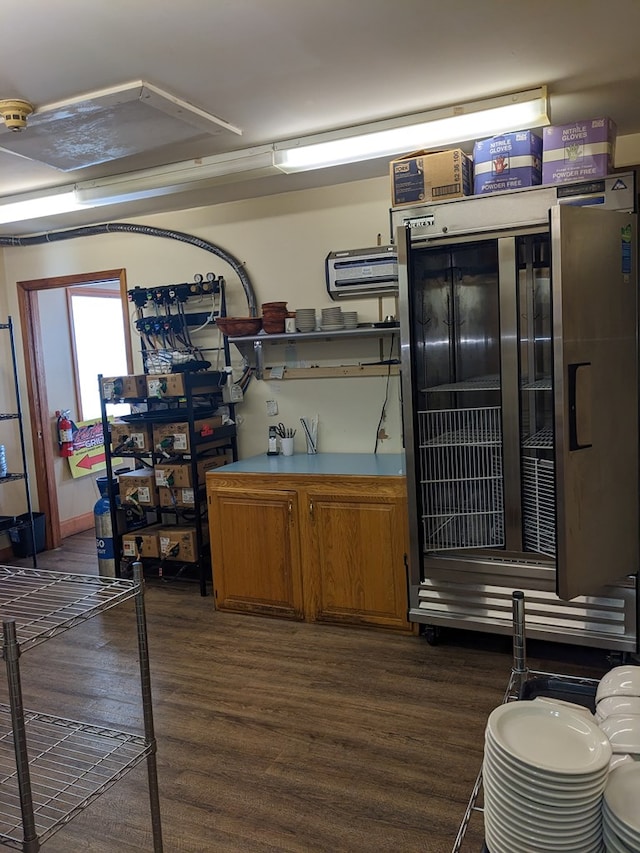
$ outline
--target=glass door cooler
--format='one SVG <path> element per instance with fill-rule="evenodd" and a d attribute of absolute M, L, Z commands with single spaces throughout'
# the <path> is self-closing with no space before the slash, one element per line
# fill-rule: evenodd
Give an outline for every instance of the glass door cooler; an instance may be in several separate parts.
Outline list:
<path fill-rule="evenodd" d="M 510 633 L 512 590 L 526 591 L 528 634 L 535 637 L 635 652 L 637 645 L 637 580 L 640 535 L 638 489 L 638 318 L 634 174 L 628 173 L 585 185 L 545 187 L 392 210 L 392 226 L 398 243 L 402 348 L 402 374 L 410 529 L 410 619 L 425 625 L 432 639 L 442 626 Z"/>

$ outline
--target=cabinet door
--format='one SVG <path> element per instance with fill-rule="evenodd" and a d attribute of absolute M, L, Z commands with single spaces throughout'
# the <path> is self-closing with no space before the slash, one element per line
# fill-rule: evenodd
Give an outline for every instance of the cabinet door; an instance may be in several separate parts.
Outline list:
<path fill-rule="evenodd" d="M 281 490 L 251 490 L 215 489 L 209 493 L 210 512 L 209 516 L 214 593 L 217 609 L 251 612 L 295 619 L 303 619 L 302 589 L 300 571 L 297 499 L 295 492 Z"/>
<path fill-rule="evenodd" d="M 346 494 L 330 495 L 310 489 L 306 492 L 305 529 L 305 603 L 308 619 L 368 625 L 408 630 L 407 613 L 407 587 L 404 561 L 406 538 L 406 504 L 401 498 Z"/>

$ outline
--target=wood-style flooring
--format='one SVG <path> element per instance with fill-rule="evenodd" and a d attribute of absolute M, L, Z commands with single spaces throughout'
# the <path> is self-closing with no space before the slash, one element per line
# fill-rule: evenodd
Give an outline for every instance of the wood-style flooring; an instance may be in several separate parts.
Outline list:
<path fill-rule="evenodd" d="M 511 667 L 510 639 L 461 633 L 432 648 L 420 637 L 215 612 L 212 597 L 200 597 L 196 584 L 148 582 L 146 598 L 165 853 L 450 853 L 482 758 L 484 725 L 488 714 L 501 700 Z M 130 601 L 26 653 L 21 660 L 25 707 L 128 730 L 141 730 L 135 620 Z M 42 846 L 43 853 L 139 853 L 152 850 L 145 767 L 143 763 Z M 608 668 L 603 654 L 529 643 L 529 662 L 532 668 L 599 676 Z M 94 537 L 90 532 L 68 539 L 62 549 L 38 555 L 41 568 L 96 573 Z M 466 838 L 463 853 L 481 853 L 482 816 L 475 816 Z"/>

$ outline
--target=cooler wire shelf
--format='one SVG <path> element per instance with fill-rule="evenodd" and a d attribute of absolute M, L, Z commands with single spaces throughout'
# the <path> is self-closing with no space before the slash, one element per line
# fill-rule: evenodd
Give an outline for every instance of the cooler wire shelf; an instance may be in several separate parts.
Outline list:
<path fill-rule="evenodd" d="M 501 420 L 499 407 L 484 408 L 432 410 L 419 412 L 422 504 L 425 549 L 435 551 L 465 548 L 499 547 L 504 544 L 504 523 Z"/>

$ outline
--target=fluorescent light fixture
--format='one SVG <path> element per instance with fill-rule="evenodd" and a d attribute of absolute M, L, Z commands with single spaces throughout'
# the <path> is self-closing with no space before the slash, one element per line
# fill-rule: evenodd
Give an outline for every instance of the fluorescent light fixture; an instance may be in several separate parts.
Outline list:
<path fill-rule="evenodd" d="M 372 123 L 339 131 L 319 134 L 274 145 L 276 167 L 286 173 L 310 170 L 395 155 L 422 149 L 427 150 L 511 131 L 548 125 L 546 86 L 537 89 L 440 109 L 386 121 Z"/>
<path fill-rule="evenodd" d="M 149 169 L 78 183 L 75 188 L 77 201 L 90 207 L 156 197 L 173 193 L 262 177 L 280 173 L 273 165 L 273 147 L 268 145 Z"/>
<path fill-rule="evenodd" d="M 70 212 L 83 209 L 76 199 L 73 187 L 63 187 L 63 188 L 51 191 L 40 191 L 13 197 L 5 203 L 0 197 L 0 224 L 12 223 Z"/>

